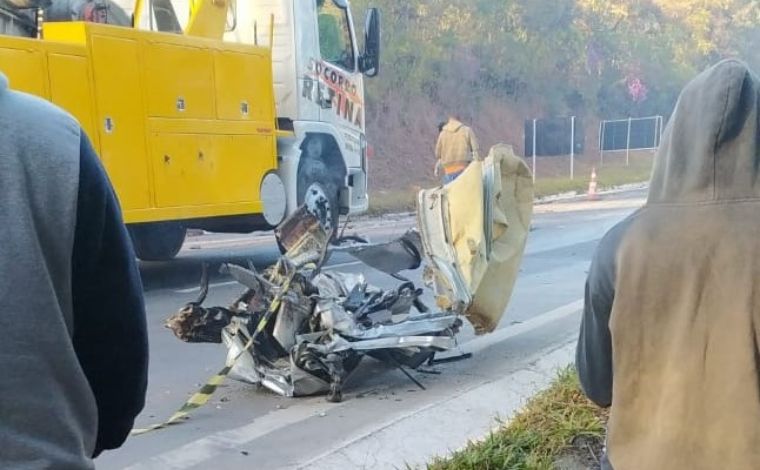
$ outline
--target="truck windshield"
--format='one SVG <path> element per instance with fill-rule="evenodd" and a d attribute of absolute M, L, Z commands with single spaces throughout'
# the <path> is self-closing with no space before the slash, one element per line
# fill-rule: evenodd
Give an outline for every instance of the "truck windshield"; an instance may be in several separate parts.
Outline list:
<path fill-rule="evenodd" d="M 355 57 L 347 9 L 339 6 L 332 0 L 317 0 L 319 33 L 319 42 L 321 55 L 323 59 L 348 71 L 353 71 L 355 67 Z"/>

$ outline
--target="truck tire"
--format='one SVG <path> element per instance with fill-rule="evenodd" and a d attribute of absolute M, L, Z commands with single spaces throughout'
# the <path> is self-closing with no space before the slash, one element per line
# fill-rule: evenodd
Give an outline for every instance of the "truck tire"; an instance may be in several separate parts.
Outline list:
<path fill-rule="evenodd" d="M 340 212 L 337 185 L 326 179 L 321 181 L 315 181 L 310 184 L 302 191 L 299 190 L 298 199 L 298 203 L 299 207 L 305 204 L 308 211 L 315 215 L 324 229 L 331 234 L 330 241 L 334 241 L 337 236 L 337 229 L 339 222 L 339 214 Z M 281 254 L 285 254 L 287 250 L 282 244 L 279 239 L 276 239 L 277 245 Z"/>
<path fill-rule="evenodd" d="M 323 135 L 310 135 L 302 145 L 302 159 L 299 165 L 297 181 L 297 203 L 298 207 L 305 205 L 308 210 L 317 217 L 322 225 L 331 235 L 331 241 L 335 239 L 339 222 L 340 211 L 339 190 L 345 179 L 345 167 L 341 167 L 342 161 L 338 147 L 334 140 Z"/>
<path fill-rule="evenodd" d="M 304 204 L 309 212 L 316 216 L 322 226 L 331 236 L 331 240 L 335 238 L 339 221 L 339 216 L 340 212 L 337 186 L 333 182 L 328 179 L 318 181 L 314 181 L 307 186 L 299 202 L 299 205 Z"/>
<path fill-rule="evenodd" d="M 137 225 L 129 227 L 129 231 L 137 257 L 141 260 L 146 261 L 168 261 L 173 259 L 180 250 L 184 242 L 186 234 L 186 229 L 180 224 L 172 222 L 164 222 L 160 223 L 154 223 Z"/>

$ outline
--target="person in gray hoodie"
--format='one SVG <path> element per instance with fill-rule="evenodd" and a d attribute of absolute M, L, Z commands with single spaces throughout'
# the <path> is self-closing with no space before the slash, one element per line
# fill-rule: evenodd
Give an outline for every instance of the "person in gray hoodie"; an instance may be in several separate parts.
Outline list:
<path fill-rule="evenodd" d="M 618 470 L 659 469 L 760 469 L 760 260 L 760 80 L 744 63 L 728 59 L 705 71 L 685 87 L 667 127 L 656 158 L 646 206 L 612 229 L 600 242 L 589 273 L 576 362 L 583 390 L 598 405 L 611 408 L 608 426 L 606 467 Z"/>
<path fill-rule="evenodd" d="M 27 470 L 47 469 L 78 470 L 94 468 L 92 459 L 104 451 L 122 446 L 144 404 L 147 381 L 148 347 L 141 283 L 132 249 L 113 190 L 89 141 L 74 118 L 44 100 L 9 90 L 6 78 L 0 74 L 0 295 L 0 455 L 0 468 Z"/>

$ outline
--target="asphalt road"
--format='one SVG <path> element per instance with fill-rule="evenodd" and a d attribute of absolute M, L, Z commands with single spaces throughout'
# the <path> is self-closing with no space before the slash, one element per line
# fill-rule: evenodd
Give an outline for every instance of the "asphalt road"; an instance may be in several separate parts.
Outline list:
<path fill-rule="evenodd" d="M 428 390 L 419 390 L 400 372 L 367 358 L 344 389 L 344 402 L 330 405 L 321 397 L 286 399 L 255 387 L 231 381 L 222 386 L 206 407 L 196 412 L 188 422 L 150 434 L 131 438 L 122 449 L 105 454 L 95 462 L 101 469 L 240 468 L 252 469 L 318 468 L 319 457 L 351 446 L 355 435 L 371 436 L 396 419 L 514 370 L 529 366 L 530 359 L 557 344 L 565 344 L 576 333 L 586 272 L 596 245 L 606 231 L 644 202 L 642 190 L 607 196 L 598 202 L 565 202 L 537 206 L 526 254 L 511 303 L 497 333 L 476 338 L 468 327 L 460 335 L 461 350 L 475 352 L 472 360 L 438 366 L 439 375 L 415 374 Z M 190 238 L 175 262 L 142 264 L 151 346 L 150 381 L 146 408 L 136 424 L 140 427 L 166 419 L 210 376 L 223 367 L 226 351 L 222 345 L 183 344 L 162 326 L 165 318 L 197 295 L 202 263 L 245 262 L 252 260 L 257 267 L 264 267 L 277 260 L 277 250 L 270 236 L 208 235 Z M 349 229 L 378 242 L 400 234 L 415 224 L 412 217 L 386 217 L 357 223 Z M 343 255 L 332 257 L 328 269 L 364 274 L 370 283 L 387 288 L 398 282 Z M 228 305 L 242 289 L 223 276 L 215 275 L 206 305 Z M 355 463 L 355 468 L 374 468 L 370 461 Z M 419 273 L 409 277 L 419 283 Z"/>

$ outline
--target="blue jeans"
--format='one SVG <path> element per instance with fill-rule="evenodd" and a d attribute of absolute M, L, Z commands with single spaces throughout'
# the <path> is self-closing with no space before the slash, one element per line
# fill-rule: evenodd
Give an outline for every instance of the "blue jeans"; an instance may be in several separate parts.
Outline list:
<path fill-rule="evenodd" d="M 462 174 L 464 170 L 460 171 L 449 174 L 445 174 L 442 179 L 443 186 L 449 183 L 454 181 L 458 176 Z"/>

